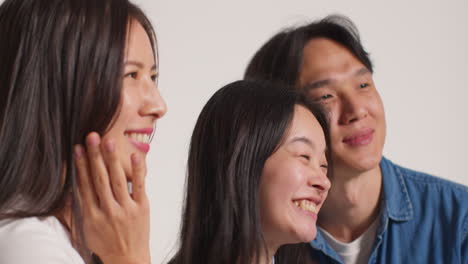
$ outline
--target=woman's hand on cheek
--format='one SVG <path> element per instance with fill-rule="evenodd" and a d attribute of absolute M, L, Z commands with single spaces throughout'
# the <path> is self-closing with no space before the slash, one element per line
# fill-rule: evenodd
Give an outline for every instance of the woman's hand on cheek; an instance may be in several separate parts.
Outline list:
<path fill-rule="evenodd" d="M 75 146 L 75 161 L 78 173 L 79 193 L 83 217 L 86 246 L 105 263 L 150 263 L 149 236 L 149 203 L 145 190 L 145 184 L 146 166 L 144 158 L 136 155 L 135 153 L 131 155 L 132 173 L 132 194 L 129 193 L 127 186 L 127 177 L 118 158 L 118 149 L 113 139 L 106 139 L 103 143 L 97 133 L 91 132 L 86 139 L 86 152 L 82 146 Z"/>

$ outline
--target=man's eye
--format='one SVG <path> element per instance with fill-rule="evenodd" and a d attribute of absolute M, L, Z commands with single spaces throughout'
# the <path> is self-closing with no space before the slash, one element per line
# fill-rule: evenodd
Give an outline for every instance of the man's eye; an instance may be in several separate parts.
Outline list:
<path fill-rule="evenodd" d="M 332 96 L 331 94 L 326 94 L 321 96 L 320 96 L 319 100 L 325 100 L 333 97 Z"/>
<path fill-rule="evenodd" d="M 361 83 L 360 86 L 360 88 L 365 88 L 369 86 L 369 84 L 367 83 Z"/>
<path fill-rule="evenodd" d="M 301 158 L 303 158 L 308 161 L 310 160 L 310 156 L 308 155 L 300 155 Z"/>

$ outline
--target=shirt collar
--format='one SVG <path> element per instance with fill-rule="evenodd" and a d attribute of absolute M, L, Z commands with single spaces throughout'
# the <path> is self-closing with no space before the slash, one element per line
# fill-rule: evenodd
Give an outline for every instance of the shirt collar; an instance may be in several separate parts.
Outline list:
<path fill-rule="evenodd" d="M 382 205 L 384 209 L 387 213 L 390 218 L 395 221 L 406 221 L 410 220 L 413 216 L 413 207 L 404 178 L 403 174 L 400 168 L 395 165 L 390 161 L 384 157 L 383 157 L 380 163 L 381 170 L 383 179 L 383 186 Z"/>
<path fill-rule="evenodd" d="M 327 242 L 324 237 L 321 230 L 317 228 L 317 233 L 316 238 L 312 241 L 310 243 L 311 247 L 317 250 L 322 252 L 324 254 L 333 259 L 339 263 L 341 263 L 341 259 L 338 255 L 327 243 Z M 319 256 L 315 256 L 313 258 L 315 259 Z"/>

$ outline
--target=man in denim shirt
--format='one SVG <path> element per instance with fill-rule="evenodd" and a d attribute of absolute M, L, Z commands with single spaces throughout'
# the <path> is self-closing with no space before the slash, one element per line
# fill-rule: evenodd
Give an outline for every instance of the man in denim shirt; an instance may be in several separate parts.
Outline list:
<path fill-rule="evenodd" d="M 370 59 L 361 44 L 357 30 L 350 20 L 341 16 L 329 16 L 322 20 L 300 27 L 282 31 L 269 40 L 255 55 L 245 73 L 245 79 L 265 79 L 283 83 L 302 90 L 314 100 L 322 104 L 330 113 L 334 176 L 328 197 L 319 214 L 318 223 L 320 230 L 315 240 L 311 242 L 313 258 L 321 263 L 468 263 L 468 187 L 401 167 L 382 157 L 386 128 L 383 105 L 372 78 L 373 69 Z"/>

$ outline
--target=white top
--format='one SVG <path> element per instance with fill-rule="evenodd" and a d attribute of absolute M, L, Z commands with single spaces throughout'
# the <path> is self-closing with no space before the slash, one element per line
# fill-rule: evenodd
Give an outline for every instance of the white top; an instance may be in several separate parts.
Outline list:
<path fill-rule="evenodd" d="M 0 220 L 0 264 L 84 264 L 84 261 L 79 254 L 73 247 L 70 240 L 68 232 L 55 216 L 41 218 L 33 217 L 18 219 L 10 219 Z"/>
<path fill-rule="evenodd" d="M 378 216 L 374 222 L 371 225 L 362 235 L 353 241 L 349 243 L 344 243 L 337 240 L 329 233 L 323 229 L 319 227 L 323 234 L 325 239 L 328 243 L 335 251 L 341 258 L 345 264 L 367 264 L 370 256 L 374 240 L 376 236 L 378 224 L 379 217 Z"/>

